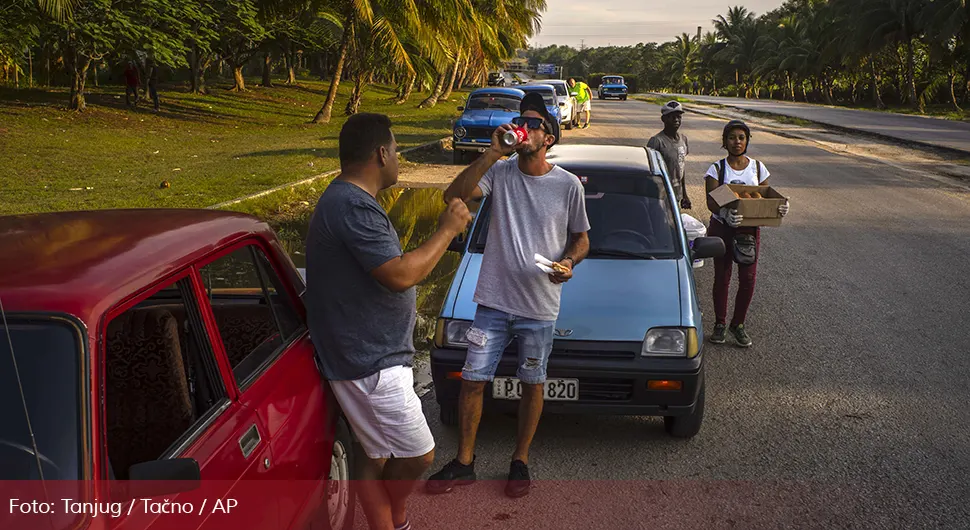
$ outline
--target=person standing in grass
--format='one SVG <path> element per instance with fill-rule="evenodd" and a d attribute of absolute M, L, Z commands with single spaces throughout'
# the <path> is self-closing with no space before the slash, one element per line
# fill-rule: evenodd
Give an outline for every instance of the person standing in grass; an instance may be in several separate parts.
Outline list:
<path fill-rule="evenodd" d="M 139 98 L 140 79 L 138 70 L 133 62 L 129 61 L 125 70 L 124 75 L 126 87 L 125 97 L 127 106 L 137 106 Z M 134 97 L 134 102 L 132 102 L 131 98 L 132 94 Z"/>

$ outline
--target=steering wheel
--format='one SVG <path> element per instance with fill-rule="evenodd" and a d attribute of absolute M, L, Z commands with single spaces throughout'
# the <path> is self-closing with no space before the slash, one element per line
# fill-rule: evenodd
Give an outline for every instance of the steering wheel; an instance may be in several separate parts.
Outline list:
<path fill-rule="evenodd" d="M 5 440 L 0 439 L 0 448 L 7 448 L 25 453 L 30 459 L 30 463 L 35 465 L 36 461 L 35 454 L 33 449 L 23 445 Z M 52 461 L 44 455 L 38 453 L 39 459 L 48 465 L 53 467 L 57 471 L 59 476 L 61 469 Z M 19 456 L 22 458 L 25 456 L 21 455 Z M 28 467 L 32 469 L 32 465 Z"/>
<path fill-rule="evenodd" d="M 648 250 L 654 248 L 655 246 L 653 238 L 649 237 L 638 231 L 629 229 L 620 229 L 609 233 L 603 238 L 604 242 L 609 240 L 610 238 L 617 237 L 623 239 L 632 239 L 624 236 L 633 236 L 632 238 L 643 244 L 644 248 Z"/>

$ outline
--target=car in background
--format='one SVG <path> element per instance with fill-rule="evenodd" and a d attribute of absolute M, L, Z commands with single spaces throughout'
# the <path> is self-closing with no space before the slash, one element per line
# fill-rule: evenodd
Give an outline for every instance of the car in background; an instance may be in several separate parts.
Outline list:
<path fill-rule="evenodd" d="M 666 167 L 658 152 L 646 147 L 562 144 L 554 146 L 547 156 L 548 161 L 575 174 L 582 182 L 591 229 L 589 257 L 576 267 L 575 276 L 563 286 L 560 315 L 556 324 L 553 350 L 548 363 L 544 411 L 559 413 L 662 416 L 667 433 L 676 437 L 692 437 L 700 431 L 706 400 L 702 318 L 692 265 L 692 260 L 723 255 L 725 247 L 719 238 L 699 237 L 689 245 Z M 431 368 L 442 424 L 456 425 L 462 373 L 468 343 L 466 337 L 478 308 L 473 299 L 489 234 L 491 201 L 484 197 L 466 240 L 455 239 L 450 248 L 464 253 L 440 313 L 431 354 Z M 499 363 L 495 380 L 486 386 L 485 410 L 515 412 L 521 397 L 521 385 L 516 377 L 518 344 L 513 340 Z"/>
<path fill-rule="evenodd" d="M 628 88 L 622 76 L 614 75 L 606 75 L 602 77 L 601 83 L 597 90 L 599 100 L 614 97 L 622 100 L 626 100 L 628 95 Z"/>
<path fill-rule="evenodd" d="M 308 332 L 302 299 L 306 284 L 267 223 L 246 214 L 190 209 L 103 210 L 0 217 L 0 481 L 37 495 L 19 498 L 71 500 L 125 505 L 118 515 L 106 520 L 90 512 L 68 511 L 62 506 L 48 518 L 37 512 L 24 521 L 11 512 L 0 515 L 0 528 L 212 528 L 212 518 L 147 513 L 140 499 L 163 499 L 198 509 L 208 499 L 206 515 L 215 513 L 220 526 L 247 529 L 354 528 L 355 494 L 350 487 L 354 439 L 325 379 Z M 230 512 L 212 512 L 214 500 L 235 499 Z"/>
<path fill-rule="evenodd" d="M 545 80 L 532 80 L 527 84 L 546 84 L 555 87 L 557 101 L 561 112 L 561 124 L 562 128 L 569 130 L 578 124 L 578 115 L 576 112 L 576 100 L 574 96 L 570 94 L 570 90 L 567 81 L 559 79 L 549 79 Z"/>
<path fill-rule="evenodd" d="M 457 108 L 462 113 L 453 126 L 453 155 L 455 164 L 465 164 L 472 156 L 482 153 L 490 146 L 492 134 L 497 127 L 510 122 L 514 118 L 520 116 L 519 107 L 525 93 L 516 88 L 495 87 L 477 89 L 470 93 L 464 105 Z"/>
<path fill-rule="evenodd" d="M 504 76 L 501 72 L 490 72 L 488 75 L 488 80 L 487 85 L 491 87 L 492 86 L 502 87 L 506 86 L 506 80 Z"/>
<path fill-rule="evenodd" d="M 555 88 L 551 85 L 547 84 L 541 84 L 537 82 L 518 86 L 524 93 L 535 92 L 539 93 L 542 97 L 548 112 L 556 119 L 556 126 L 560 126 L 563 120 L 562 117 L 561 108 L 558 104 Z"/>

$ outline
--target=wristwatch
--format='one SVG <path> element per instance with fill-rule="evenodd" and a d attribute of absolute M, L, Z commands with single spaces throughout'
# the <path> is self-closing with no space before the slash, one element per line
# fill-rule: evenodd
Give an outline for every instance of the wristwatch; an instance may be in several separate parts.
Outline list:
<path fill-rule="evenodd" d="M 570 268 L 573 268 L 575 265 L 575 261 L 572 257 L 568 256 L 565 256 L 562 261 L 569 260 L 571 263 Z"/>

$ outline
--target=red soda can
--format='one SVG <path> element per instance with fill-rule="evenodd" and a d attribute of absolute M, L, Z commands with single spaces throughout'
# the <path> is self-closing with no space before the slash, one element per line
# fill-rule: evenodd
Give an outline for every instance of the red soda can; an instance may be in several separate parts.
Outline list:
<path fill-rule="evenodd" d="M 502 142 L 507 146 L 511 146 L 515 145 L 526 140 L 528 136 L 527 130 L 523 127 L 517 127 L 504 133 L 502 137 Z"/>

